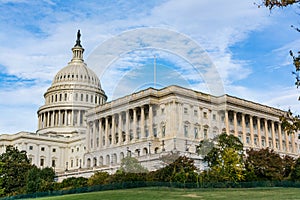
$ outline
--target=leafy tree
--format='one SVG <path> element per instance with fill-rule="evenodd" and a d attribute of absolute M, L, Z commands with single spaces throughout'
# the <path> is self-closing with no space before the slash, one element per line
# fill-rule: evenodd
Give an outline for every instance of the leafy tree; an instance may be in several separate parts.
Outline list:
<path fill-rule="evenodd" d="M 225 149 L 230 148 L 231 148 L 240 155 L 242 155 L 243 151 L 243 146 L 242 142 L 238 138 L 233 135 L 227 135 L 226 133 L 222 133 L 211 141 L 212 144 L 207 144 L 204 148 L 213 146 L 211 149 L 204 158 L 204 161 L 207 162 L 208 166 L 211 167 L 217 165 L 221 162 L 220 159 L 222 159 L 222 155 Z M 200 145 L 198 149 L 198 153 L 202 151 L 201 144 L 202 144 L 200 141 Z"/>
<path fill-rule="evenodd" d="M 25 151 L 20 151 L 16 148 L 12 146 L 7 146 L 6 148 L 6 152 L 0 155 L 0 162 L 4 164 L 1 167 L 1 176 L 3 179 L 3 181 L 0 188 L 4 188 L 4 193 L 7 194 L 13 194 L 11 195 L 17 194 L 24 191 L 26 183 L 26 179 L 27 173 L 32 167 L 28 158 Z"/>
<path fill-rule="evenodd" d="M 223 133 L 218 136 L 211 142 L 216 143 L 203 159 L 205 160 L 210 168 L 205 174 L 212 178 L 212 181 L 231 181 L 235 182 L 239 181 L 244 180 L 244 174 L 243 151 L 243 144 L 238 138 L 233 135 L 228 135 L 225 133 Z M 198 152 L 202 151 L 199 147 Z M 200 145 L 201 147 L 201 142 Z"/>
<path fill-rule="evenodd" d="M 291 179 L 295 181 L 299 181 L 300 179 L 300 159 L 299 157 L 296 161 L 295 165 L 291 173 Z"/>
<path fill-rule="evenodd" d="M 293 169 L 294 169 L 295 165 L 295 159 L 293 157 L 286 155 L 285 155 L 282 160 L 283 162 L 283 177 L 285 178 L 289 178 Z"/>
<path fill-rule="evenodd" d="M 119 170 L 126 173 L 144 173 L 148 172 L 148 170 L 140 164 L 138 160 L 136 158 L 127 156 L 128 157 L 123 158 L 121 162 L 121 165 Z"/>
<path fill-rule="evenodd" d="M 259 6 L 259 7 L 263 5 L 270 9 L 271 11 L 274 7 L 278 7 L 280 8 L 288 6 L 293 4 L 298 3 L 300 2 L 299 0 L 263 0 L 261 5 L 260 3 Z"/>
<path fill-rule="evenodd" d="M 257 180 L 282 180 L 283 178 L 284 170 L 283 161 L 279 154 L 275 153 L 273 150 L 269 150 L 268 148 L 264 149 L 256 150 L 253 149 L 247 150 L 247 157 L 245 166 L 248 171 L 253 171 Z"/>
<path fill-rule="evenodd" d="M 174 162 L 154 172 L 154 179 L 155 181 L 174 182 L 179 182 L 183 183 L 192 182 L 197 182 L 197 179 L 198 175 L 196 172 L 197 168 L 195 167 L 194 162 L 193 160 L 185 156 L 179 156 Z"/>
<path fill-rule="evenodd" d="M 47 167 L 43 169 L 40 169 L 35 166 L 33 166 L 28 172 L 26 184 L 26 192 L 29 193 L 42 192 L 49 191 L 53 190 L 53 186 L 55 175 L 54 169 Z"/>
<path fill-rule="evenodd" d="M 84 187 L 88 185 L 87 183 L 88 179 L 83 177 L 69 177 L 71 178 L 64 179 L 61 183 L 57 185 L 57 188 L 55 188 L 56 190 L 60 189 L 64 189 L 65 190 L 77 188 Z"/>
<path fill-rule="evenodd" d="M 103 172 L 99 171 L 101 172 L 97 172 L 89 178 L 87 183 L 88 183 L 89 186 L 95 185 L 99 185 L 107 183 L 107 180 L 109 177 L 110 176 L 108 172 Z"/>

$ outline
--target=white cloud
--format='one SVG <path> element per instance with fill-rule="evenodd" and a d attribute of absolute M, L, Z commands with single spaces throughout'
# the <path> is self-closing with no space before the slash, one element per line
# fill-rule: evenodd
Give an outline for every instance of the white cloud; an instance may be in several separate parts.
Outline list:
<path fill-rule="evenodd" d="M 252 89 L 244 88 L 234 83 L 248 77 L 252 71 L 249 61 L 237 58 L 230 49 L 230 47 L 246 40 L 249 34 L 262 29 L 276 19 L 269 17 L 268 11 L 256 7 L 252 1 L 241 1 L 231 0 L 227 1 L 195 0 L 170 0 L 168 1 L 149 1 L 141 2 L 121 1 L 117 3 L 105 2 L 100 7 L 98 2 L 73 2 L 70 6 L 61 2 L 47 1 L 39 2 L 23 1 L 31 6 L 18 8 L 17 6 L 10 12 L 6 11 L 0 14 L 0 28 L 7 31 L 0 31 L 0 64 L 6 68 L 4 72 L 24 78 L 37 80 L 38 84 L 51 81 L 58 70 L 67 65 L 72 55 L 70 49 L 74 45 L 77 28 L 82 30 L 82 43 L 85 49 L 85 58 L 94 51 L 97 46 L 114 35 L 136 27 L 162 27 L 182 33 L 191 38 L 200 46 L 207 50 L 220 75 L 228 93 L 236 94 L 243 98 L 260 99 L 261 91 L 248 92 Z M 111 96 L 123 95 L 130 93 L 148 82 L 142 81 L 137 85 L 129 79 L 140 75 L 139 69 L 144 66 L 143 60 L 149 61 L 146 50 L 142 52 L 122 55 L 112 64 L 112 68 L 107 71 L 107 77 L 101 77 L 102 87 L 109 93 L 117 92 Z M 2 96 L 15 99 L 9 103 L 17 108 L 5 109 L 5 112 L 18 112 L 20 104 L 28 105 L 33 102 L 35 106 L 44 104 L 36 99 L 43 99 L 42 95 L 50 85 L 35 85 L 27 89 L 21 88 L 18 92 L 26 97 L 18 99 L 12 91 L 0 91 L 1 96 L 0 105 L 4 105 L 8 103 Z M 177 67 L 168 78 L 182 76 L 182 79 L 195 81 L 190 87 L 199 90 L 208 89 L 207 83 L 197 82 L 199 76 L 187 62 L 178 55 L 174 55 L 158 50 L 157 56 L 167 59 Z M 204 75 L 200 75 L 202 79 L 211 79 L 215 77 L 214 72 L 210 71 Z M 173 43 L 168 43 L 170 49 L 180 49 L 177 42 Z M 265 102 L 273 104 L 271 96 L 265 98 Z M 0 125 L 0 131 L 5 130 L 6 123 Z M 24 2 L 3 0 L 0 3 L 15 2 Z M 6 120 L 1 114 L 0 119 L 2 123 Z M 274 52 L 280 54 L 285 47 Z M 205 58 L 204 62 L 208 62 L 210 58 Z M 288 103 L 290 99 L 286 98 L 284 102 Z M 26 126 L 20 126 L 20 130 L 23 130 Z M 31 108 L 33 113 L 36 113 L 36 109 Z M 288 44 L 287 49 L 292 45 Z M 128 67 L 128 71 L 124 70 Z"/>

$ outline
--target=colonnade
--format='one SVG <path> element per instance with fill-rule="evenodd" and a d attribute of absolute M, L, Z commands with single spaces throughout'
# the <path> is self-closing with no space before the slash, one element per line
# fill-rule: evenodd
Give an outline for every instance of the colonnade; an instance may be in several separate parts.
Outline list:
<path fill-rule="evenodd" d="M 151 137 L 152 138 L 156 136 L 155 132 L 153 110 L 154 105 L 144 105 L 142 106 L 133 108 L 122 111 L 118 113 L 114 113 L 93 121 L 89 123 L 88 130 L 88 137 L 87 139 L 88 143 L 87 145 L 88 149 L 94 150 L 115 145 L 117 146 L 121 144 L 128 143 L 134 141 Z"/>
<path fill-rule="evenodd" d="M 85 111 L 84 110 L 64 109 L 62 110 L 54 110 L 46 111 L 42 113 L 39 114 L 38 119 L 38 125 L 39 129 L 51 127 L 68 126 L 82 126 L 84 122 Z"/>
<path fill-rule="evenodd" d="M 264 148 L 268 147 L 278 151 L 285 152 L 291 152 L 295 153 L 297 146 L 295 143 L 295 135 L 288 135 L 287 132 L 282 129 L 280 122 L 261 117 L 243 113 L 232 110 L 224 111 L 225 117 L 225 125 L 227 134 L 232 134 L 240 138 L 240 139 L 246 147 L 251 147 Z"/>

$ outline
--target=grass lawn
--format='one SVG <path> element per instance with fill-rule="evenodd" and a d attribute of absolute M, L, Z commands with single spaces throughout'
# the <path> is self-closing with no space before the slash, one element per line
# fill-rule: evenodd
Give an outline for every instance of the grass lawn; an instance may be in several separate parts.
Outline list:
<path fill-rule="evenodd" d="M 216 200 L 214 199 L 230 200 L 261 199 L 265 200 L 269 199 L 271 200 L 278 199 L 300 199 L 300 188 L 265 188 L 233 189 L 183 189 L 160 187 L 150 187 L 148 188 L 140 188 L 119 190 L 115 190 L 95 192 L 52 197 L 40 198 L 38 199 L 43 200 L 58 200 L 62 199 L 71 200 L 130 200 L 171 200 L 178 199 L 182 200 L 189 199 L 205 199 L 205 200 L 209 199 Z"/>

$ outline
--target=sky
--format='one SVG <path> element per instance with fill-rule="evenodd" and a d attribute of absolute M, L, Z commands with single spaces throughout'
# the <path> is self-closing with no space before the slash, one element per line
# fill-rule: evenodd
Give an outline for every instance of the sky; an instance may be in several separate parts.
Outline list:
<path fill-rule="evenodd" d="M 150 87 L 161 88 L 170 85 L 177 85 L 212 94 L 216 85 L 227 94 L 284 110 L 290 109 L 296 114 L 300 114 L 300 105 L 298 101 L 299 92 L 294 84 L 292 59 L 289 55 L 290 50 L 297 52 L 300 48 L 300 33 L 294 30 L 291 25 L 300 27 L 299 7 L 295 6 L 270 11 L 263 7 L 258 8 L 259 0 L 228 1 L 214 0 L 151 0 L 147 1 L 133 0 L 65 1 L 43 0 L 38 1 L 26 0 L 0 0 L 0 134 L 10 134 L 22 131 L 36 132 L 37 128 L 37 111 L 44 103 L 43 95 L 50 86 L 55 74 L 70 62 L 72 55 L 71 49 L 75 44 L 77 29 L 81 30 L 81 43 L 84 48 L 84 59 L 88 66 L 98 74 L 102 88 L 110 100 Z M 106 58 L 95 60 L 94 55 L 105 55 L 109 50 L 117 55 L 112 62 L 106 62 Z M 199 70 L 197 66 L 200 62 L 205 68 Z M 195 47 L 190 51 L 186 50 L 190 47 Z M 156 66 L 156 72 L 154 77 L 154 66 Z"/>

